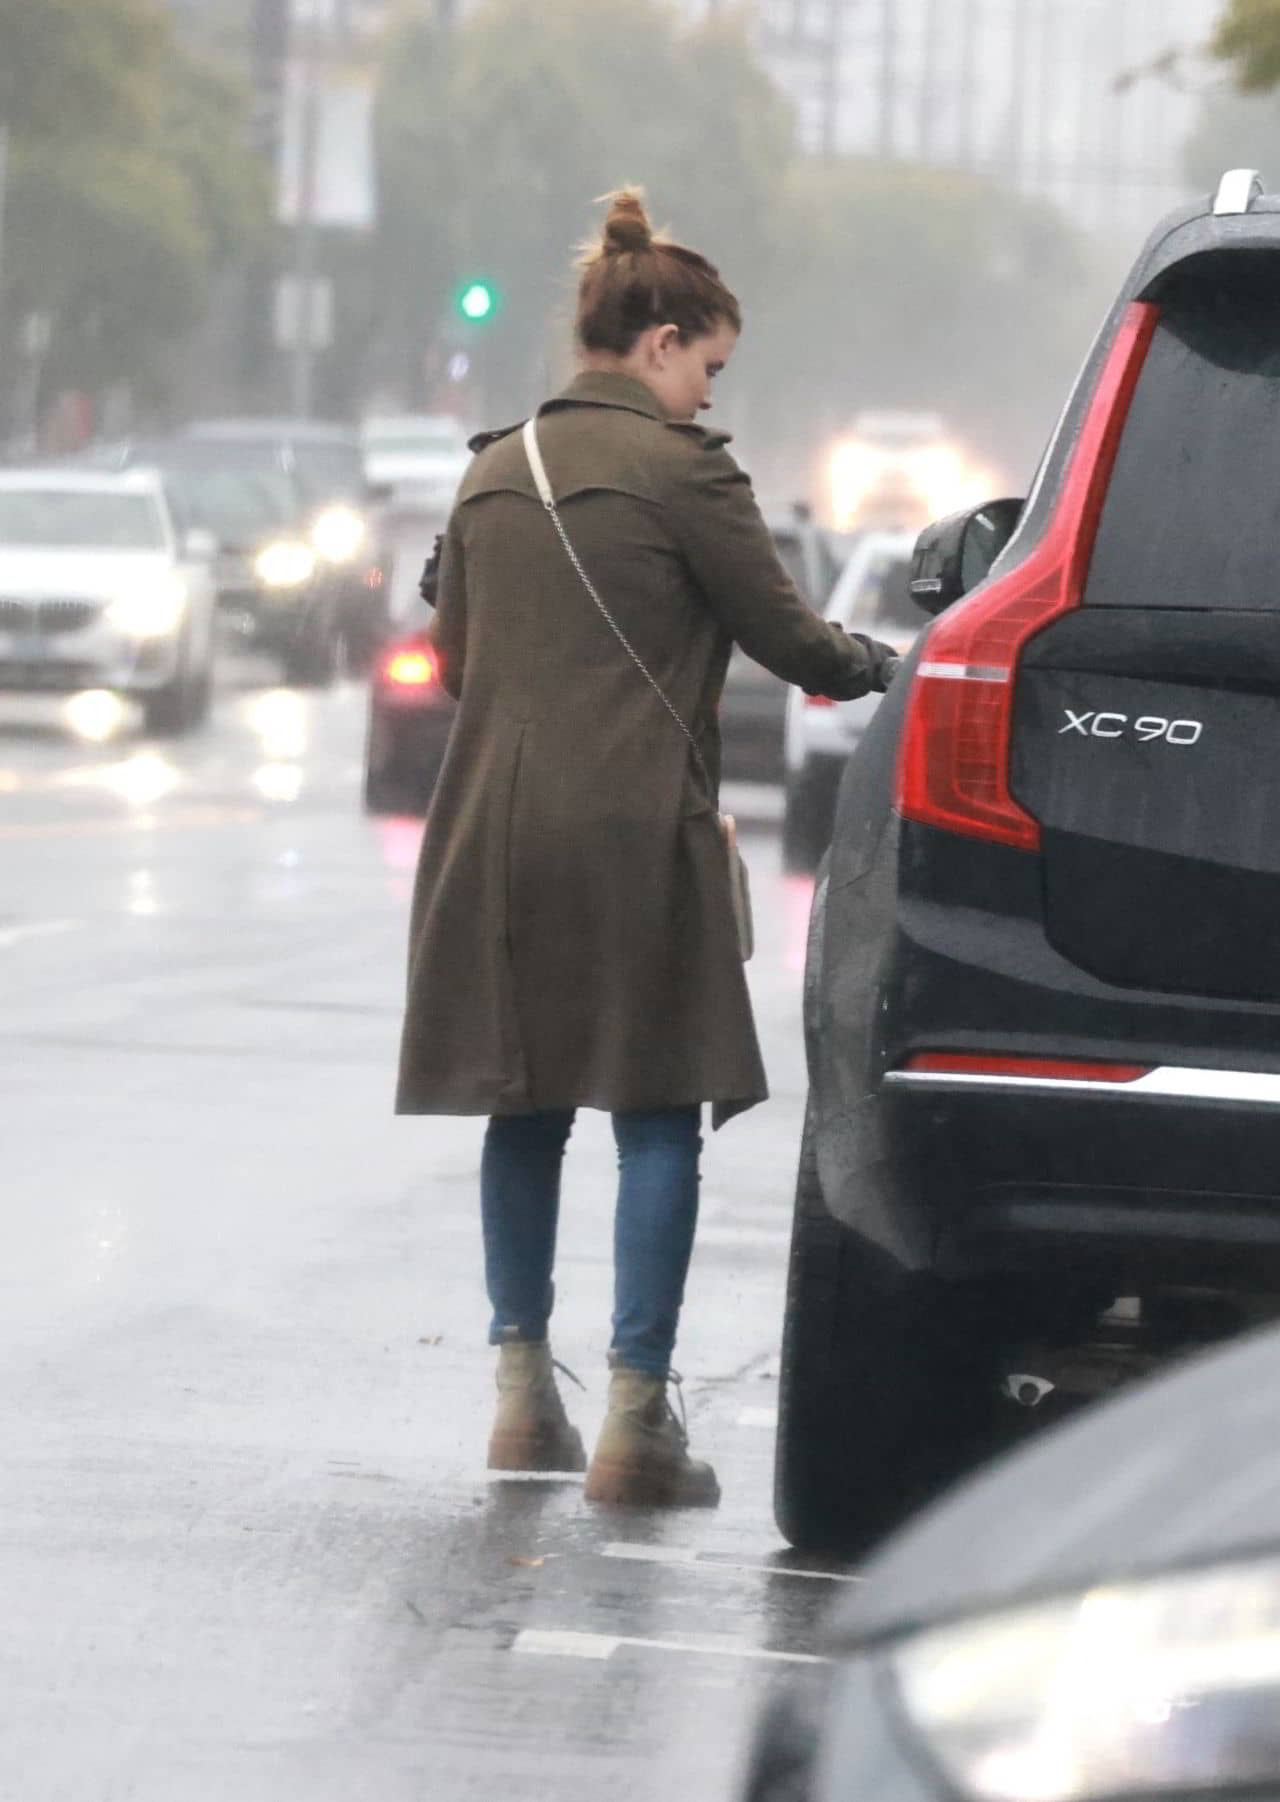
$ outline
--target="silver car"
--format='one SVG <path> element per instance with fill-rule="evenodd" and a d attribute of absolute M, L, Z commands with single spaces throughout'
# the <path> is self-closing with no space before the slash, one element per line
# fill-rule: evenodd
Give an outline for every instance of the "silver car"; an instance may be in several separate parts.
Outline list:
<path fill-rule="evenodd" d="M 784 733 L 785 797 L 783 852 L 787 869 L 799 872 L 814 871 L 830 841 L 840 778 L 848 758 L 882 698 L 877 692 L 843 704 L 809 696 L 793 686 L 787 693 Z M 865 634 L 905 654 L 928 619 L 910 598 L 909 585 L 915 532 L 879 530 L 862 534 L 824 609 L 824 616 L 847 631 Z"/>
<path fill-rule="evenodd" d="M 731 655 L 720 706 L 722 773 L 726 779 L 777 783 L 783 773 L 784 720 L 788 685 L 735 646 Z M 840 536 L 814 523 L 807 507 L 800 504 L 785 512 L 765 512 L 778 556 L 801 594 L 815 610 L 822 611 L 843 562 L 844 550 Z"/>
<path fill-rule="evenodd" d="M 175 735 L 195 728 L 208 713 L 213 663 L 213 541 L 202 533 L 180 534 L 160 478 L 150 470 L 104 473 L 82 467 L 0 471 L 0 690 L 70 695 L 103 689 L 140 703 L 148 731 Z"/>

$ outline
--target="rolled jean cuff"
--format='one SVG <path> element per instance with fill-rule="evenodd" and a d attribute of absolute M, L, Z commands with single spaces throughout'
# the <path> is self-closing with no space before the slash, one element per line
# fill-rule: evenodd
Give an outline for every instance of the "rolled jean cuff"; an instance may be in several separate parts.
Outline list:
<path fill-rule="evenodd" d="M 610 1371 L 622 1368 L 639 1372 L 666 1382 L 670 1376 L 670 1362 L 643 1353 L 636 1355 L 614 1347 L 609 1351 L 607 1361 Z"/>
<path fill-rule="evenodd" d="M 495 1321 L 491 1323 L 489 1333 L 489 1344 L 494 1347 L 507 1343 L 544 1343 L 548 1337 L 549 1322 L 545 1320 L 541 1324 L 509 1325 L 500 1325 Z"/>

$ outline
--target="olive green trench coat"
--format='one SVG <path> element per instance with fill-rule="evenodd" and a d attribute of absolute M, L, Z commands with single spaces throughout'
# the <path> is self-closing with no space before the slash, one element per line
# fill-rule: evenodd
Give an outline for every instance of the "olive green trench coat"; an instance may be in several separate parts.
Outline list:
<path fill-rule="evenodd" d="M 397 1100 L 398 1113 L 504 1114 L 581 1105 L 614 1111 L 714 1103 L 716 1123 L 766 1097 L 766 1084 L 733 924 L 726 855 L 715 804 L 683 736 L 583 589 L 540 503 L 517 429 L 479 438 L 443 543 L 434 637 L 444 683 L 460 704 L 424 835 L 411 916 L 408 992 Z M 719 782 L 718 702 L 733 641 L 776 675 L 833 698 L 855 698 L 869 686 L 864 646 L 821 621 L 801 599 L 779 562 L 745 476 L 726 452 L 724 435 L 667 421 L 649 388 L 624 376 L 588 372 L 539 411 L 539 442 L 568 535 L 606 605 L 697 740 L 712 782 Z"/>

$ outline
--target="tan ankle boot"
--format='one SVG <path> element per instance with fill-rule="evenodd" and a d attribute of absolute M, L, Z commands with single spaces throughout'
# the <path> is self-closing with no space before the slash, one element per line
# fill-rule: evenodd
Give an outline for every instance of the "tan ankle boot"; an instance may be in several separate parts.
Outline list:
<path fill-rule="evenodd" d="M 713 1467 L 688 1457 L 686 1430 L 669 1407 L 665 1379 L 617 1365 L 611 1372 L 608 1412 L 586 1477 L 585 1494 L 588 1501 L 651 1507 L 715 1506 L 721 1497 Z"/>
<path fill-rule="evenodd" d="M 555 1380 L 555 1368 L 547 1342 L 516 1341 L 500 1345 L 497 1374 L 498 1406 L 488 1452 L 489 1470 L 528 1471 L 584 1471 L 586 1461 L 582 1438 L 569 1422 Z"/>

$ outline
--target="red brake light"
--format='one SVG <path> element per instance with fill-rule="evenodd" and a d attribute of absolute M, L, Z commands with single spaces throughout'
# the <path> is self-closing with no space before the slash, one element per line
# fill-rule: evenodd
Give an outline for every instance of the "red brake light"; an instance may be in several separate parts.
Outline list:
<path fill-rule="evenodd" d="M 909 1071 L 925 1073 L 1124 1083 L 1132 1082 L 1149 1073 L 1151 1067 L 1118 1063 L 1038 1057 L 1010 1056 L 941 1052 L 916 1053 L 907 1059 L 904 1068 Z"/>
<path fill-rule="evenodd" d="M 436 681 L 438 672 L 435 660 L 431 654 L 424 650 L 402 650 L 391 655 L 386 663 L 385 672 L 387 681 L 397 686 L 426 686 Z"/>
<path fill-rule="evenodd" d="M 1022 647 L 1054 618 L 1079 605 L 1107 485 L 1127 413 L 1158 318 L 1159 308 L 1145 302 L 1129 306 L 1101 373 L 1066 472 L 1057 508 L 1041 539 L 1023 563 L 977 597 L 944 614 L 931 631 L 910 694 L 899 772 L 899 810 L 906 819 L 1034 851 L 1040 844 L 1040 825 L 1015 801 L 1009 786 L 1014 677 Z"/>

